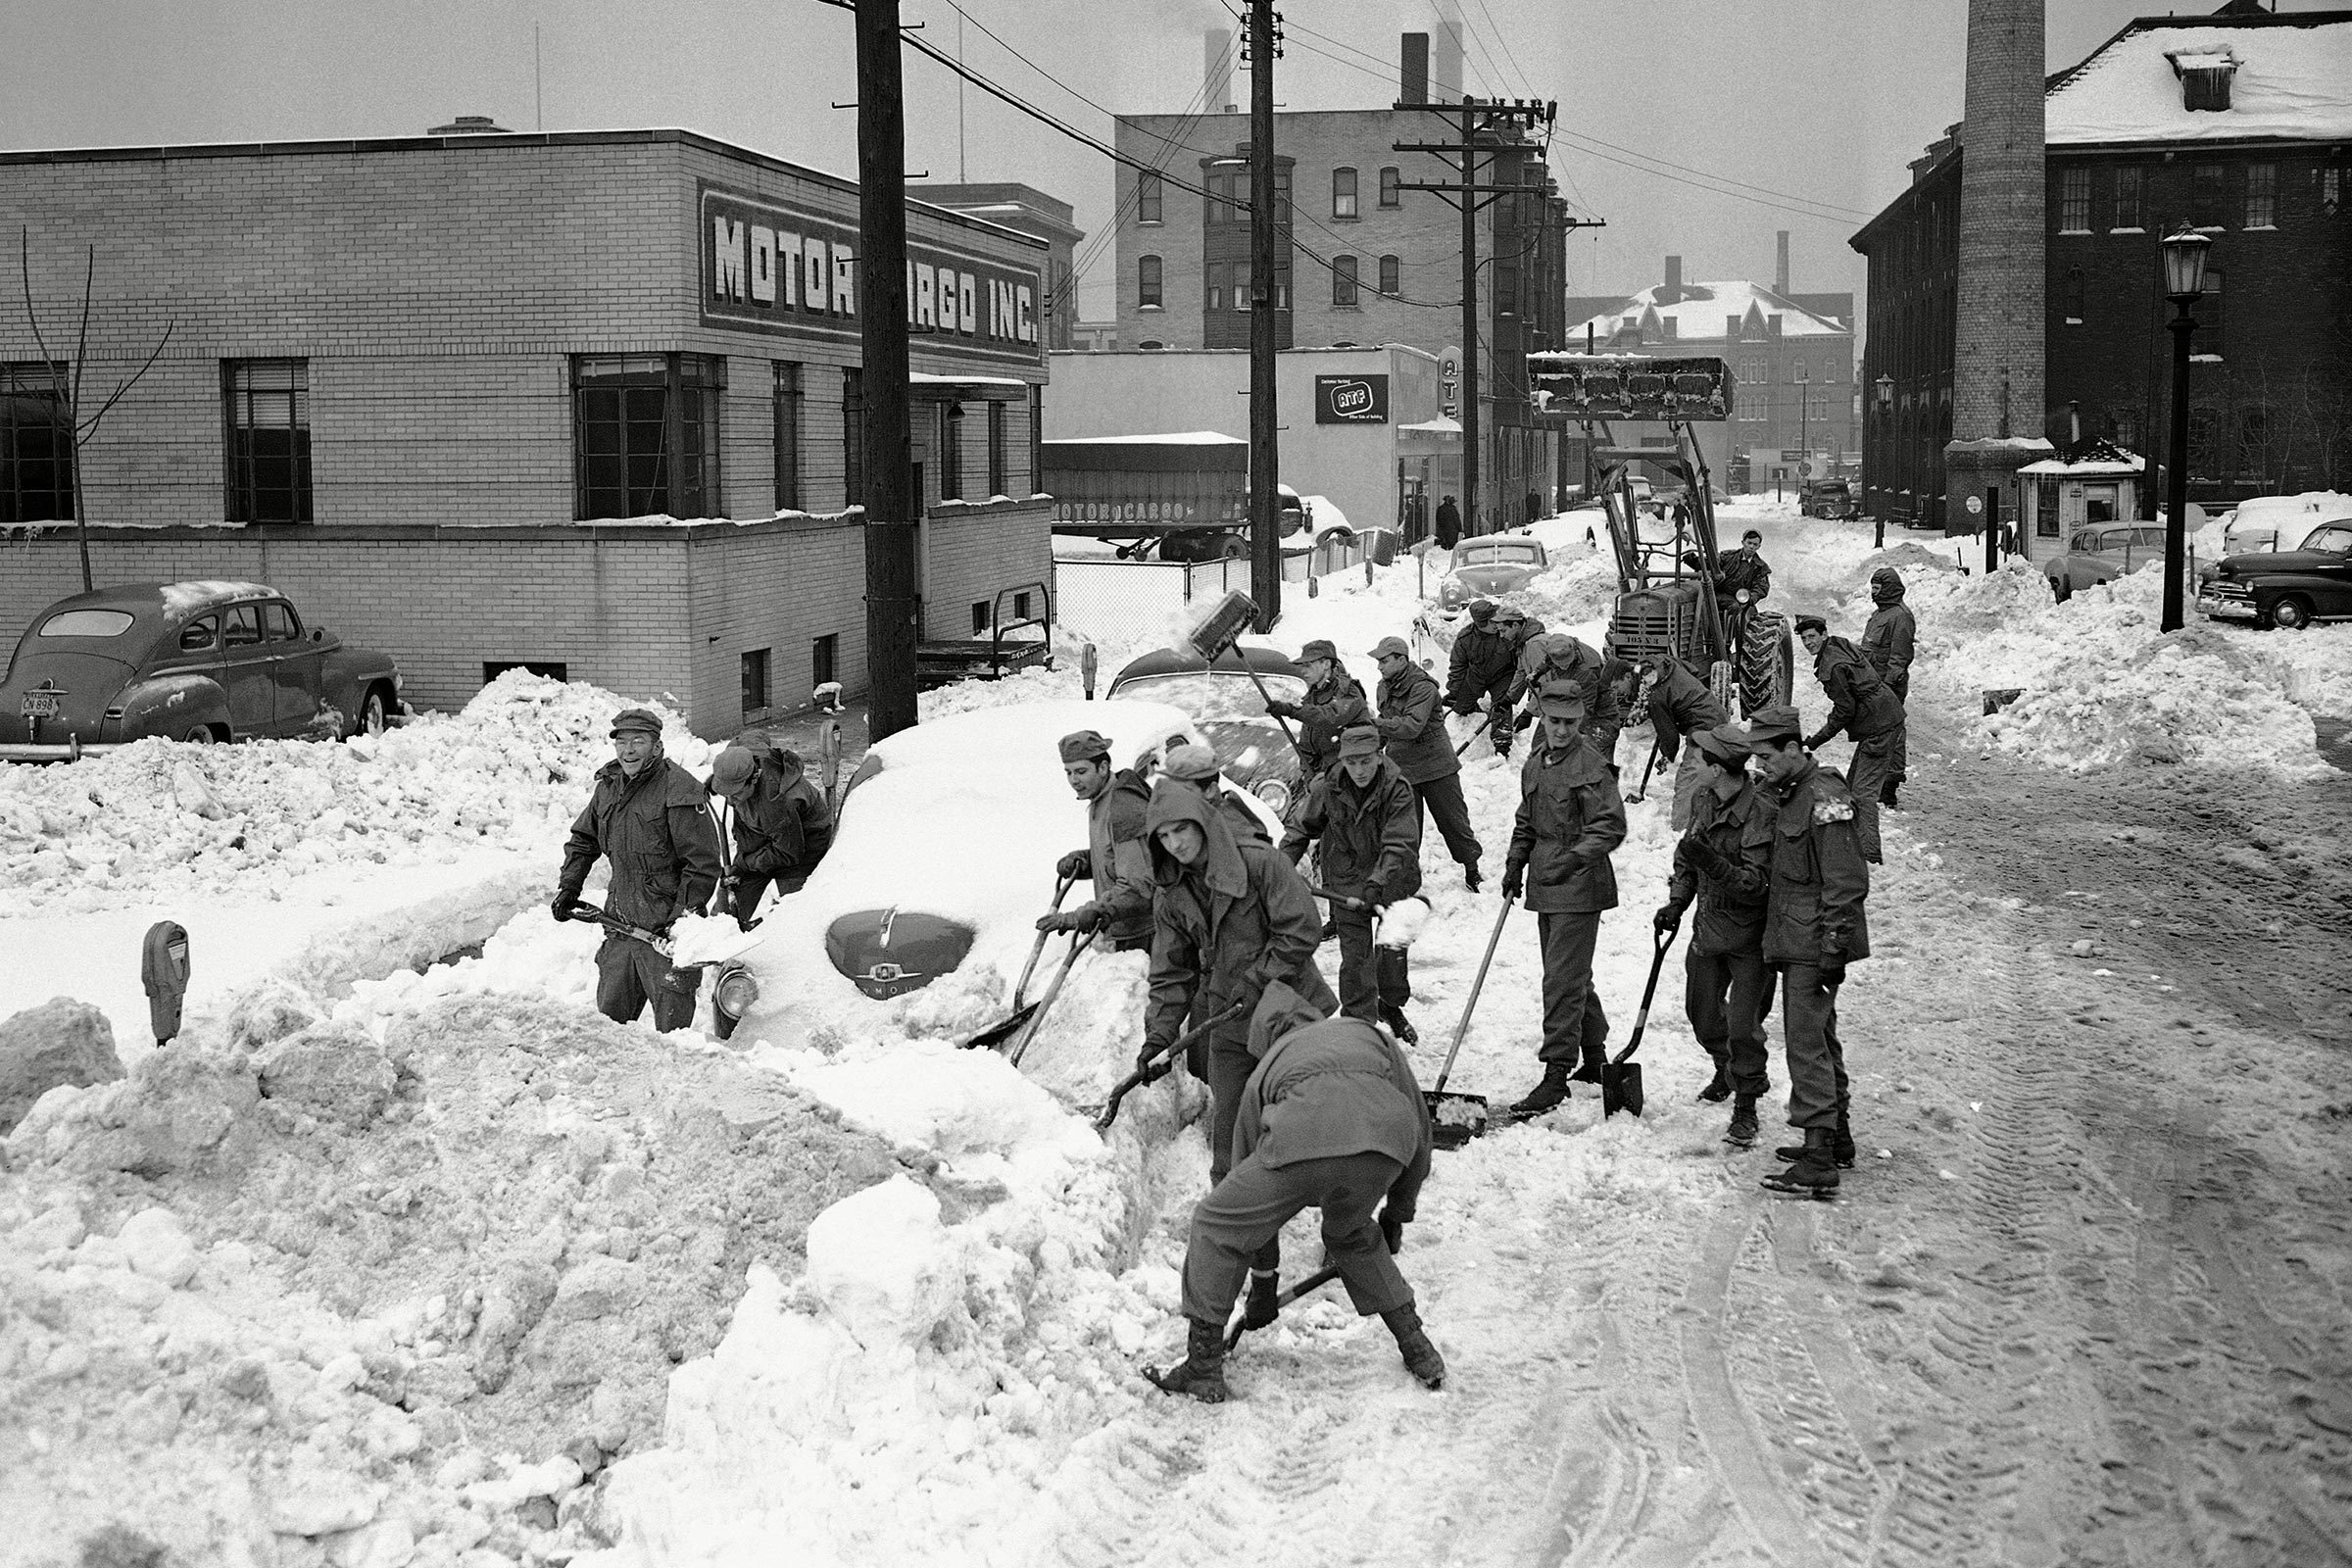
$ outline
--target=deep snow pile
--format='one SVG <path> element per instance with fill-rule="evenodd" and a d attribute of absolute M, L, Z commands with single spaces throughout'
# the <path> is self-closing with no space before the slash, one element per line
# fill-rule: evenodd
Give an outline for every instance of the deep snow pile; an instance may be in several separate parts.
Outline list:
<path fill-rule="evenodd" d="M 338 863 L 408 864 L 479 846 L 547 849 L 559 844 L 598 766 L 611 758 L 607 727 L 625 700 L 592 686 L 558 682 L 516 670 L 493 680 L 457 715 L 426 714 L 385 735 L 340 743 L 266 742 L 208 748 L 153 739 L 65 767 L 0 767 L 0 882 L 21 913 L 56 907 L 77 911 L 262 893 L 305 871 Z M 698 769 L 710 751 L 671 713 L 661 709 L 668 756 Z"/>

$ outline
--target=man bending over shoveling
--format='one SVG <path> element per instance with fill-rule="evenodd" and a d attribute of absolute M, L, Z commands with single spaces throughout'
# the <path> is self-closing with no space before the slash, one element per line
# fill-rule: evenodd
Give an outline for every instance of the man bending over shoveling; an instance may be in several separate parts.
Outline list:
<path fill-rule="evenodd" d="M 1251 1257 L 1292 1217 L 1310 1205 L 1321 1210 L 1323 1247 L 1359 1315 L 1379 1314 L 1394 1334 L 1406 1368 L 1432 1390 L 1441 1387 L 1446 1369 L 1418 1318 L 1415 1298 L 1394 1259 L 1431 1165 L 1432 1128 L 1422 1092 L 1398 1046 L 1373 1024 L 1351 1017 L 1326 1018 L 1278 981 L 1267 987 L 1249 1028 L 1248 1047 L 1258 1061 L 1242 1094 L 1234 1130 L 1232 1167 L 1196 1207 L 1183 1276 L 1182 1310 L 1188 1322 L 1188 1359 L 1167 1371 L 1146 1371 L 1157 1387 L 1213 1404 L 1229 1396 L 1223 1372 L 1227 1321 Z"/>

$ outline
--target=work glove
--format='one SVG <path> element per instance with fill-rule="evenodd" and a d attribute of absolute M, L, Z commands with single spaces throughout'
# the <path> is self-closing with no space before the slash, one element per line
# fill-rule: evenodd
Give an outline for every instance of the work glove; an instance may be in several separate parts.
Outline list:
<path fill-rule="evenodd" d="M 1055 863 L 1056 877 L 1072 881 L 1084 879 L 1091 880 L 1091 852 L 1086 850 L 1079 850 L 1066 853 Z"/>
<path fill-rule="evenodd" d="M 572 919 L 571 906 L 577 900 L 577 895 L 569 892 L 560 892 L 554 899 L 551 906 L 551 915 L 559 922 L 567 922 Z"/>
<path fill-rule="evenodd" d="M 1534 709 L 1529 709 L 1518 713 L 1514 719 L 1511 727 L 1514 732 L 1523 731 L 1530 727 L 1535 721 L 1536 714 Z"/>
<path fill-rule="evenodd" d="M 1500 888 L 1501 895 L 1506 902 L 1516 902 L 1524 892 L 1525 868 L 1523 864 L 1513 863 L 1506 865 Z"/>
<path fill-rule="evenodd" d="M 1064 929 L 1082 933 L 1092 933 L 1100 929 L 1104 922 L 1104 913 L 1098 904 L 1089 903 L 1064 917 Z"/>
<path fill-rule="evenodd" d="M 1841 985 L 1846 975 L 1846 962 L 1842 956 L 1833 959 L 1825 954 L 1820 969 L 1823 985 L 1833 988 Z"/>
<path fill-rule="evenodd" d="M 1388 906 L 1392 901 L 1385 883 L 1376 881 L 1366 885 L 1361 896 L 1371 912 L 1377 913 Z"/>
<path fill-rule="evenodd" d="M 1064 912 L 1053 911 L 1039 917 L 1035 924 L 1035 929 L 1041 932 L 1052 933 L 1085 929 L 1079 923 L 1079 911 Z"/>
<path fill-rule="evenodd" d="M 1833 737 L 1833 732 L 1825 730 L 1801 742 L 1807 752 L 1817 751 L 1827 744 Z"/>
<path fill-rule="evenodd" d="M 1394 1256 L 1400 1250 L 1403 1229 L 1407 1221 L 1394 1214 L 1390 1208 L 1385 1205 L 1377 1221 L 1388 1251 Z"/>
<path fill-rule="evenodd" d="M 1143 1084 L 1152 1084 L 1168 1073 L 1174 1064 L 1172 1058 L 1159 1059 L 1172 1041 L 1147 1040 L 1137 1058 L 1137 1071 Z"/>
<path fill-rule="evenodd" d="M 1684 914 L 1685 906 L 1674 903 L 1670 903 L 1658 907 L 1653 916 L 1653 929 L 1663 933 L 1670 933 L 1678 930 Z"/>
<path fill-rule="evenodd" d="M 1269 699 L 1264 706 L 1264 710 L 1271 716 L 1298 718 L 1300 714 L 1298 705 L 1279 699 Z"/>

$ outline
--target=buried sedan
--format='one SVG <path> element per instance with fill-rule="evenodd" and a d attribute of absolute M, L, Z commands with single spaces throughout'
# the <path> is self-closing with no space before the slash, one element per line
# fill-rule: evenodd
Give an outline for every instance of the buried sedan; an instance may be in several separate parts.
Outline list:
<path fill-rule="evenodd" d="M 1261 800 L 1279 817 L 1300 791 L 1301 760 L 1279 721 L 1266 711 L 1263 692 L 1288 703 L 1301 703 L 1308 687 L 1303 669 L 1278 650 L 1245 644 L 1210 665 L 1190 649 L 1161 649 L 1136 657 L 1120 669 L 1107 688 L 1107 696 L 1171 704 L 1195 717 L 1226 779 Z"/>

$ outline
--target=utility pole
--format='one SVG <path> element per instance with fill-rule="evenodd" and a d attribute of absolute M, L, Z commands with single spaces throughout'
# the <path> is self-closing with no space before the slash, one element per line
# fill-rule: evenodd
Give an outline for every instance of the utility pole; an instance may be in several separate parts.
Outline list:
<path fill-rule="evenodd" d="M 869 741 L 879 741 L 916 723 L 917 645 L 920 636 L 917 568 L 918 497 L 912 495 L 906 282 L 906 216 L 901 37 L 898 0 L 856 0 L 861 245 L 858 312 L 860 324 L 867 649 L 869 683 Z"/>
<path fill-rule="evenodd" d="M 1458 120 L 1457 143 L 1393 143 L 1393 151 L 1425 153 L 1456 160 L 1457 182 L 1399 181 L 1399 189 L 1436 193 L 1457 207 L 1461 217 L 1462 272 L 1461 420 L 1463 435 L 1463 535 L 1486 532 L 1480 499 L 1483 416 L 1479 384 L 1479 343 L 1477 214 L 1499 196 L 1528 194 L 1529 186 L 1479 183 L 1478 139 L 1482 133 L 1499 151 L 1503 132 L 1521 125 L 1546 124 L 1556 120 L 1557 102 L 1483 100 L 1465 96 L 1458 104 L 1396 104 L 1396 110 L 1415 109 Z M 1605 226 L 1603 220 L 1569 220 L 1568 228 Z"/>
<path fill-rule="evenodd" d="M 1250 176 L 1251 197 L 1250 473 L 1251 598 L 1259 611 L 1255 630 L 1261 635 L 1271 630 L 1282 610 L 1277 385 L 1278 347 L 1276 270 L 1281 250 L 1275 213 L 1274 61 L 1278 52 L 1279 30 L 1271 0 L 1250 0 L 1248 61 L 1251 74 Z"/>

